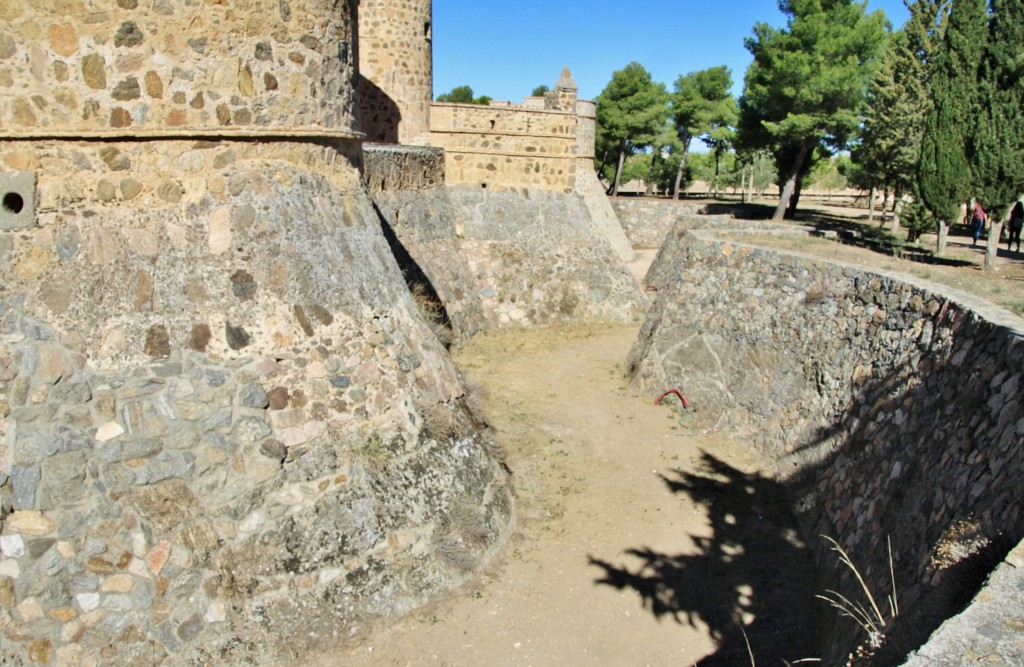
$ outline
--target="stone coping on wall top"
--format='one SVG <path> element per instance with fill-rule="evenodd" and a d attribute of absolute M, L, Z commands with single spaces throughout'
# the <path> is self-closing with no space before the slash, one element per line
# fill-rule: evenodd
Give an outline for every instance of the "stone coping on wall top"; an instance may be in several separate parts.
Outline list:
<path fill-rule="evenodd" d="M 527 112 L 531 114 L 544 114 L 570 116 L 574 117 L 577 115 L 575 111 L 571 111 L 547 109 L 540 109 L 528 107 L 521 105 L 498 106 L 494 105 L 485 105 L 466 103 L 431 102 L 429 106 L 440 108 L 452 108 L 463 109 L 486 112 L 520 113 Z"/>
<path fill-rule="evenodd" d="M 968 292 L 946 285 L 915 276 L 911 274 L 869 267 L 834 259 L 821 257 L 814 254 L 740 242 L 718 236 L 724 230 L 706 229 L 685 230 L 689 234 L 707 243 L 731 243 L 737 246 L 752 248 L 781 255 L 796 257 L 820 263 L 879 276 L 909 284 L 934 294 L 943 296 L 963 305 L 983 319 L 994 325 L 1003 327 L 1015 333 L 1018 338 L 1024 338 L 1024 319 L 1006 309 Z M 743 228 L 729 229 L 728 233 L 746 234 L 765 233 L 765 229 L 756 228 Z M 794 227 L 792 233 L 813 233 L 815 229 L 807 227 Z M 791 233 L 780 230 L 773 233 Z"/>
<path fill-rule="evenodd" d="M 363 146 L 364 150 L 372 152 L 414 153 L 429 152 L 443 153 L 445 149 L 440 147 L 431 146 L 411 145 L 394 144 L 373 142 L 363 142 Z"/>
<path fill-rule="evenodd" d="M 291 139 L 364 140 L 365 133 L 342 130 L 310 129 L 265 129 L 259 130 L 239 129 L 183 128 L 174 130 L 87 131 L 35 129 L 22 132 L 0 131 L 0 141 L 84 140 L 88 141 L 107 140 L 116 140 L 120 141 L 166 139 L 173 140 L 214 138 L 219 139 Z"/>

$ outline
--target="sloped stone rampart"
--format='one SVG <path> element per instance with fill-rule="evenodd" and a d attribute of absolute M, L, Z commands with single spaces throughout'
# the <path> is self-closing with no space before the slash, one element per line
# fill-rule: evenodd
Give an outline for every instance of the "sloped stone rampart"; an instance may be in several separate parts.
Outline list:
<path fill-rule="evenodd" d="M 1019 318 L 961 293 L 911 279 L 756 247 L 706 231 L 673 231 L 646 280 L 657 287 L 657 297 L 628 361 L 635 382 L 649 392 L 678 386 L 698 409 L 723 416 L 723 423 L 745 434 L 792 491 L 797 515 L 830 586 L 854 600 L 864 599 L 849 572 L 836 572 L 823 535 L 833 537 L 845 548 L 881 602 L 889 585 L 887 539 L 891 539 L 900 616 L 891 630 L 892 649 L 906 651 L 920 645 L 945 618 L 956 613 L 987 570 L 1024 536 L 1024 507 L 1018 483 L 1024 473 L 1024 406 L 1020 399 L 1024 357 Z M 840 664 L 863 638 L 856 623 L 837 621 L 823 650 L 826 664 Z M 1012 664 L 1019 654 L 1003 655 Z"/>
<path fill-rule="evenodd" d="M 415 308 L 355 165 L 352 146 L 301 142 L 166 141 L 146 143 L 0 143 L 4 158 L 39 172 L 37 225 L 0 235 L 0 274 L 4 286 L 0 332 L 0 626 L 0 662 L 17 665 L 51 661 L 73 664 L 280 664 L 300 631 L 310 649 L 348 635 L 380 618 L 400 613 L 459 583 L 505 541 L 513 523 L 508 481 L 486 428 L 466 407 L 462 382 L 449 357 Z"/>
<path fill-rule="evenodd" d="M 647 301 L 624 265 L 621 255 L 627 245 L 620 229 L 611 230 L 612 215 L 596 223 L 591 191 L 569 194 L 539 190 L 526 192 L 483 192 L 471 187 L 438 184 L 444 179 L 443 162 L 436 161 L 437 149 L 368 146 L 363 168 L 375 205 L 399 243 L 429 280 L 445 308 L 457 338 L 465 338 L 482 329 L 501 326 L 564 323 L 595 320 L 630 321 L 640 317 Z M 616 245 L 608 236 L 621 240 Z"/>
<path fill-rule="evenodd" d="M 633 246 L 639 248 L 661 248 L 667 236 L 672 230 L 679 229 L 735 228 L 756 226 L 760 228 L 771 228 L 771 223 L 755 223 L 751 221 L 744 221 L 738 224 L 735 218 L 729 215 L 709 215 L 704 212 L 706 205 L 689 202 L 641 197 L 618 197 L 609 199 L 622 227 Z"/>

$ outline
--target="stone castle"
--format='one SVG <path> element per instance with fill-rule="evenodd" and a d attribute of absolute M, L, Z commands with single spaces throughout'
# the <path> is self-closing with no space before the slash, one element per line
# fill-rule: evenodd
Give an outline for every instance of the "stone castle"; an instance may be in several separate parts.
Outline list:
<path fill-rule="evenodd" d="M 515 520 L 509 482 L 489 433 L 465 401 L 465 388 L 444 346 L 487 327 L 639 317 L 644 299 L 620 260 L 631 250 L 592 174 L 594 104 L 577 100 L 570 74 L 540 107 L 477 108 L 431 104 L 431 3 L 390 0 L 157 0 L 6 0 L 0 8 L 0 419 L 0 623 L 5 664 L 170 664 L 279 661 L 299 627 L 314 646 L 353 634 L 371 620 L 400 613 L 461 582 L 503 544 Z M 433 306 L 422 313 L 411 290 Z"/>
<path fill-rule="evenodd" d="M 909 606 L 943 592 L 929 549 L 960 521 L 991 542 L 1020 540 L 1024 513 L 1013 486 L 1020 477 L 1020 410 L 1011 405 L 1022 378 L 1015 324 L 921 288 L 717 239 L 677 208 L 607 201 L 593 171 L 595 105 L 579 98 L 568 69 L 544 98 L 483 106 L 432 103 L 430 0 L 4 0 L 0 6 L 0 663 L 16 665 L 277 664 L 294 658 L 290 640 L 301 630 L 310 648 L 328 647 L 457 585 L 501 548 L 515 523 L 515 503 L 494 439 L 473 407 L 445 347 L 492 327 L 639 319 L 650 305 L 624 265 L 635 242 L 660 245 L 674 226 L 648 279 L 660 291 L 628 363 L 645 391 L 685 382 L 696 399 L 735 410 L 732 426 L 745 427 L 799 497 L 807 531 L 840 535 L 857 561 L 881 571 L 880 539 L 894 526 L 914 525 L 895 566 Z M 970 367 L 971 411 L 953 388 Z M 839 630 L 831 646 L 837 656 L 857 639 Z M 806 320 L 811 310 L 822 331 L 780 325 Z"/>

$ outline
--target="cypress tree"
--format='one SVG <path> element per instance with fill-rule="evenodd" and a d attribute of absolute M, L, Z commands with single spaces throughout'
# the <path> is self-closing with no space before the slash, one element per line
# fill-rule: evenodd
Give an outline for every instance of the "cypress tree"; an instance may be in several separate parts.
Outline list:
<path fill-rule="evenodd" d="M 993 0 L 989 34 L 979 76 L 979 100 L 981 107 L 971 144 L 975 159 L 973 175 L 980 196 L 997 220 L 1005 220 L 1012 204 L 1024 191 L 1024 70 L 1024 4 L 1018 0 Z"/>
<path fill-rule="evenodd" d="M 933 106 L 926 119 L 918 171 L 918 191 L 923 203 L 935 217 L 942 221 L 952 221 L 955 217 L 959 204 L 971 196 L 972 179 L 971 172 L 973 158 L 970 143 L 980 106 L 978 99 L 978 74 L 987 33 L 988 15 L 985 0 L 955 0 L 952 5 L 948 25 L 929 88 Z"/>

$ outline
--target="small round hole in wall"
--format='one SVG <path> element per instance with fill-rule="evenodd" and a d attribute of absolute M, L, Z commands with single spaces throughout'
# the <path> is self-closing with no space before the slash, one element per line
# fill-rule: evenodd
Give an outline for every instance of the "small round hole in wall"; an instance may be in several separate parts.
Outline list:
<path fill-rule="evenodd" d="M 9 213 L 18 214 L 24 209 L 25 203 L 24 199 L 18 192 L 8 192 L 3 195 L 2 202 L 3 209 Z"/>
<path fill-rule="evenodd" d="M 487 187 L 487 183 L 481 183 L 481 187 L 482 189 L 486 189 Z"/>

